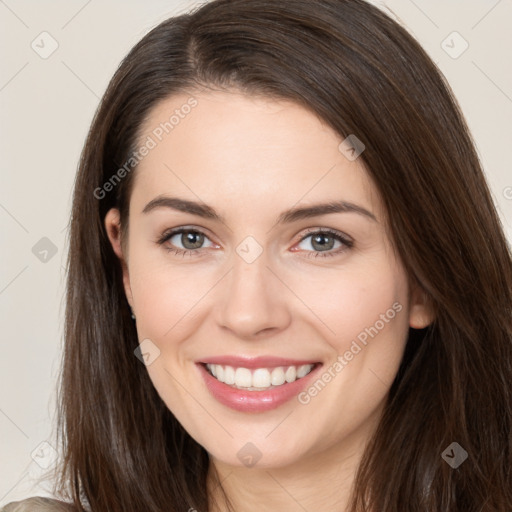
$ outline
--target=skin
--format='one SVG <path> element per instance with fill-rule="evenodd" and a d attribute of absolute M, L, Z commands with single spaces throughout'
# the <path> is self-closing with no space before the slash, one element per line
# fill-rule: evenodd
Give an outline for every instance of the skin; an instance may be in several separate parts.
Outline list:
<path fill-rule="evenodd" d="M 219 497 L 212 469 L 216 469 L 236 511 L 286 510 L 291 512 L 307 510 L 340 511 L 346 506 L 355 471 L 366 443 L 375 429 L 404 351 L 409 326 L 422 329 L 433 320 L 421 289 L 411 287 L 386 231 L 386 212 L 360 158 L 351 161 L 337 148 L 344 139 L 310 112 L 292 102 L 245 96 L 237 91 L 202 91 L 193 93 L 199 104 L 139 163 L 130 201 L 128 239 L 121 240 L 118 210 L 110 209 L 104 221 L 112 246 L 123 267 L 125 294 L 134 311 L 139 340 L 150 339 L 161 354 L 146 368 L 157 392 L 189 433 L 209 452 L 212 462 L 209 484 L 212 497 Z M 403 307 L 307 405 L 293 399 L 274 410 L 261 413 L 243 413 L 229 409 L 210 396 L 194 362 L 209 356 L 231 354 L 251 356 L 269 355 L 322 362 L 326 369 L 348 350 L 358 334 L 374 324 L 396 302 Z M 290 208 L 343 199 L 369 210 L 377 220 L 352 212 L 330 213 L 281 225 L 275 224 L 280 213 Z M 147 203 L 162 194 L 206 203 L 224 217 L 224 223 L 164 207 L 141 213 Z M 177 108 L 186 103 L 191 94 L 172 95 L 153 109 L 142 130 L 141 142 Z M 338 254 L 326 258 L 308 233 L 328 228 L 337 230 L 355 242 L 351 249 L 330 238 L 327 252 Z M 155 243 L 167 230 L 183 226 L 197 229 L 207 234 L 202 246 L 177 235 L 163 245 Z M 250 264 L 237 254 L 236 247 L 250 234 L 262 249 L 261 255 Z M 236 453 L 249 441 L 263 454 L 256 466 L 244 467 Z M 202 247 L 192 255 L 175 255 L 164 247 Z M 215 510 L 227 510 L 221 502 Z"/>

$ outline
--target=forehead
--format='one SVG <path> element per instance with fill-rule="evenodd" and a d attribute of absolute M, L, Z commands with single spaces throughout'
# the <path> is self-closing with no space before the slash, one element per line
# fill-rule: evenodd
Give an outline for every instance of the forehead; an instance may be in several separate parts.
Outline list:
<path fill-rule="evenodd" d="M 139 206 L 161 194 L 177 195 L 194 200 L 200 199 L 221 209 L 226 201 L 247 210 L 258 207 L 288 208 L 296 203 L 344 200 L 355 202 L 374 212 L 377 217 L 383 216 L 382 206 L 375 188 L 360 158 L 351 161 L 340 148 L 343 138 L 314 114 L 294 102 L 249 96 L 233 91 L 202 91 L 193 93 L 180 93 L 163 100 L 152 109 L 142 127 L 138 143 L 152 148 L 141 159 L 136 171 L 132 199 Z"/>

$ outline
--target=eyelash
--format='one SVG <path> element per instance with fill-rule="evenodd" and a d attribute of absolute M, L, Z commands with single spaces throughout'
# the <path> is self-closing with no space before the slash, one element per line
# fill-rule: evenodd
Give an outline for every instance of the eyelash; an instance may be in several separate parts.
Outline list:
<path fill-rule="evenodd" d="M 338 255 L 353 247 L 354 242 L 340 232 L 329 228 L 325 228 L 323 229 L 313 229 L 307 232 L 297 243 L 300 243 L 312 235 L 323 234 L 327 234 L 331 236 L 342 243 L 345 247 L 342 248 L 335 251 L 304 251 L 309 254 L 305 257 L 329 257 Z M 208 238 L 206 234 L 199 229 L 185 228 L 177 228 L 163 234 L 156 242 L 159 245 L 163 245 L 176 234 L 187 233 L 201 234 Z M 187 256 L 185 255 L 196 256 L 201 250 L 201 248 L 193 250 L 175 248 L 175 247 L 164 246 L 166 251 L 178 255 Z"/>

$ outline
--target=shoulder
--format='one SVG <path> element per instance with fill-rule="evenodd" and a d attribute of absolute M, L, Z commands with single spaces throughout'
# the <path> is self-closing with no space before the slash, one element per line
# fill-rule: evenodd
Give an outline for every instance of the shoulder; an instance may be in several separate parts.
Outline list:
<path fill-rule="evenodd" d="M 72 512 L 76 510 L 73 505 L 53 499 L 42 497 L 32 497 L 21 501 L 11 502 L 0 509 L 0 512 Z"/>

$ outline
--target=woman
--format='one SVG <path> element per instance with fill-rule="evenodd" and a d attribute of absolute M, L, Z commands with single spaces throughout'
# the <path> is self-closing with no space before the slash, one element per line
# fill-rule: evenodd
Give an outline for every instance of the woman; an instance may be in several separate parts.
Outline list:
<path fill-rule="evenodd" d="M 56 493 L 78 511 L 248 511 L 259 510 L 393 511 L 398 510 L 508 512 L 512 509 L 512 392 L 511 256 L 471 138 L 453 95 L 435 65 L 407 32 L 378 9 L 360 0 L 214 0 L 195 12 L 163 22 L 140 41 L 120 65 L 104 96 L 85 145 L 75 186 L 71 228 L 60 429 L 64 458 Z M 32 510 L 25 502 L 12 510 Z"/>

